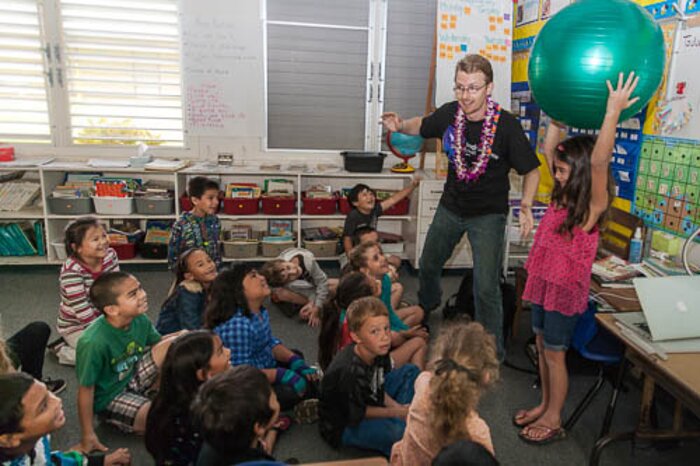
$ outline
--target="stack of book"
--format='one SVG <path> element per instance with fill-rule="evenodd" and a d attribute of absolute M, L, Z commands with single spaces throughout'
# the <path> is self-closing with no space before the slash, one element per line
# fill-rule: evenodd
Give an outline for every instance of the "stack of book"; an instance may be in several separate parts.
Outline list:
<path fill-rule="evenodd" d="M 9 181 L 11 182 L 0 183 L 0 211 L 19 211 L 30 205 L 39 194 L 41 190 L 40 183 L 21 181 Z"/>
<path fill-rule="evenodd" d="M 308 188 L 305 193 L 305 197 L 311 199 L 330 199 L 334 198 L 334 194 L 331 186 L 327 185 L 315 185 Z"/>
<path fill-rule="evenodd" d="M 94 182 L 103 175 L 100 173 L 67 173 L 63 184 L 57 185 L 52 191 L 51 196 L 55 198 L 75 198 L 90 197 L 94 192 Z"/>
<path fill-rule="evenodd" d="M 265 179 L 263 189 L 266 194 L 278 197 L 294 197 L 294 182 L 290 180 L 284 179 Z"/>
<path fill-rule="evenodd" d="M 327 227 L 311 227 L 307 228 L 302 228 L 302 236 L 305 241 L 310 241 L 331 240 L 336 239 L 340 236 L 338 230 Z"/>
<path fill-rule="evenodd" d="M 614 255 L 610 255 L 595 261 L 592 268 L 592 278 L 603 287 L 624 288 L 633 286 L 631 279 L 641 275 L 637 269 L 626 261 Z"/>
<path fill-rule="evenodd" d="M 226 187 L 225 197 L 231 198 L 235 198 L 256 199 L 260 197 L 262 189 L 257 184 L 253 183 L 229 183 Z"/>
<path fill-rule="evenodd" d="M 12 223 L 0 225 L 0 255 L 5 256 L 12 256 L 45 255 L 43 224 L 41 221 L 37 221 L 32 224 L 28 222 L 16 223 Z"/>

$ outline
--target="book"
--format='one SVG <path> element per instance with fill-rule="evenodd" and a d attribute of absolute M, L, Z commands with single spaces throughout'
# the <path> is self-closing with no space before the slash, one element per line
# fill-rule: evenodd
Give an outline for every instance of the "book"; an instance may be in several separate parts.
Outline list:
<path fill-rule="evenodd" d="M 593 263 L 592 272 L 594 278 L 597 278 L 603 282 L 608 281 L 618 281 L 630 279 L 639 275 L 639 271 L 634 268 L 626 261 L 614 255 L 610 255 L 597 260 Z"/>
<path fill-rule="evenodd" d="M 46 256 L 46 250 L 44 241 L 43 222 L 40 220 L 34 223 L 34 233 L 37 251 L 39 256 Z"/>

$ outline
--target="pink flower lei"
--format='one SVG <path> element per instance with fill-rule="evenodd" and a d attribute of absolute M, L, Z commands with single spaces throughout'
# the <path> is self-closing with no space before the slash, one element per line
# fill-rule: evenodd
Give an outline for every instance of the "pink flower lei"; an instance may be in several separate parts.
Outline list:
<path fill-rule="evenodd" d="M 501 106 L 497 103 L 488 95 L 485 103 L 487 104 L 485 118 L 483 123 L 477 157 L 475 161 L 468 165 L 466 154 L 466 149 L 463 145 L 463 138 L 465 137 L 466 119 L 466 115 L 459 104 L 454 123 L 455 133 L 453 147 L 454 151 L 453 162 L 457 178 L 466 183 L 473 182 L 479 179 L 486 170 L 492 151 L 492 147 L 501 113 Z"/>

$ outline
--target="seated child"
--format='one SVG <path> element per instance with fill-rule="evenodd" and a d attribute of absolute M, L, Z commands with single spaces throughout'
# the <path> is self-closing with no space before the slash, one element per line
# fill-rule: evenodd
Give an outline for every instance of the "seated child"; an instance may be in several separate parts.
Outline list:
<path fill-rule="evenodd" d="M 272 447 L 268 442 L 280 413 L 280 406 L 269 382 L 260 371 L 250 366 L 242 365 L 218 375 L 203 384 L 192 405 L 192 414 L 200 426 L 204 442 L 196 465 L 201 466 L 221 466 L 260 461 L 267 465 L 278 464 L 271 455 Z"/>
<path fill-rule="evenodd" d="M 396 193 L 386 200 L 377 203 L 375 190 L 366 185 L 361 183 L 354 186 L 348 194 L 348 202 L 352 205 L 352 210 L 347 214 L 343 229 L 342 241 L 344 253 L 346 256 L 353 247 L 353 237 L 357 229 L 361 227 L 369 227 L 375 230 L 377 229 L 378 217 L 382 215 L 384 211 L 390 208 L 403 199 L 410 195 L 420 182 L 420 176 L 414 176 L 409 186 Z M 345 257 L 341 255 L 341 269 L 345 264 Z"/>
<path fill-rule="evenodd" d="M 374 243 L 363 243 L 354 248 L 349 257 L 349 267 L 353 270 L 359 271 L 367 274 L 371 277 L 381 281 L 381 299 L 388 309 L 392 333 L 392 346 L 396 347 L 408 340 L 415 337 L 419 337 L 428 340 L 427 330 L 421 324 L 424 314 L 423 309 L 419 306 L 409 306 L 395 311 L 393 305 L 392 284 L 388 272 L 388 264 L 378 244 Z"/>
<path fill-rule="evenodd" d="M 76 448 L 84 452 L 106 449 L 95 433 L 92 414 L 97 413 L 107 422 L 126 432 L 145 433 L 146 419 L 152 401 L 145 394 L 153 388 L 169 346 L 178 334 L 173 334 L 162 339 L 146 315 L 148 307 L 146 292 L 135 277 L 125 272 L 112 272 L 97 278 L 90 291 L 90 297 L 96 308 L 103 313 L 83 334 L 78 342 L 76 371 L 79 384 L 78 395 L 78 412 L 81 428 L 81 442 Z"/>
<path fill-rule="evenodd" d="M 379 451 L 388 457 L 393 444 L 403 436 L 408 409 L 407 405 L 413 397 L 413 385 L 419 369 L 409 364 L 393 371 L 389 354 L 391 346 L 391 336 L 387 309 L 381 301 L 373 296 L 355 300 L 348 308 L 348 318 L 353 344 L 346 347 L 336 355 L 322 379 L 319 409 L 321 435 L 332 446 L 351 446 Z"/>
<path fill-rule="evenodd" d="M 375 229 L 369 226 L 361 226 L 356 229 L 352 239 L 353 247 L 366 242 L 373 242 L 379 244 L 380 240 L 379 232 Z M 391 269 L 392 281 L 396 282 L 398 279 L 398 270 L 401 266 L 401 261 L 400 257 L 391 255 L 385 255 Z"/>
<path fill-rule="evenodd" d="M 0 367 L 0 373 L 4 373 L 12 369 L 20 370 L 43 382 L 52 393 L 57 394 L 63 391 L 66 387 L 65 380 L 59 379 L 43 378 L 44 356 L 47 348 L 47 344 L 51 331 L 49 325 L 40 321 L 30 323 L 8 338 L 5 343 L 0 337 L 0 352 L 6 355 L 11 365 L 7 368 Z M 0 354 L 0 362 L 3 359 Z M 4 350 L 7 345 L 7 351 Z"/>
<path fill-rule="evenodd" d="M 57 330 L 66 344 L 52 344 L 61 364 L 75 365 L 75 350 L 79 338 L 87 326 L 101 315 L 89 298 L 89 290 L 95 280 L 102 274 L 120 270 L 116 253 L 109 245 L 107 234 L 104 228 L 95 217 L 87 216 L 79 218 L 68 224 L 65 230 L 64 242 L 68 257 L 61 268 L 59 276 L 60 302 L 57 326 Z"/>
<path fill-rule="evenodd" d="M 199 431 L 192 425 L 189 407 L 201 384 L 218 374 L 230 369 L 230 351 L 224 347 L 219 337 L 210 331 L 196 330 L 180 336 L 170 346 L 163 363 L 159 388 L 148 414 L 146 425 L 145 446 L 157 465 L 195 465 L 201 445 L 201 437 Z"/>
<path fill-rule="evenodd" d="M 186 329 L 192 330 L 202 328 L 203 322 L 203 315 L 206 304 L 208 291 L 211 284 L 217 276 L 217 269 L 215 264 L 203 248 L 191 248 L 181 254 L 175 266 L 176 278 L 173 288 L 163 305 L 157 320 L 156 328 L 160 334 L 167 334 Z"/>
<path fill-rule="evenodd" d="M 64 426 L 66 420 L 62 405 L 62 401 L 47 389 L 46 385 L 27 374 L 18 372 L 0 374 L 0 463 L 10 466 L 37 465 L 102 465 L 109 466 L 130 464 L 130 453 L 127 449 L 122 448 L 106 455 L 87 455 L 74 451 L 65 452 L 51 451 L 50 434 Z"/>
<path fill-rule="evenodd" d="M 172 227 L 168 250 L 168 262 L 170 269 L 174 268 L 177 260 L 184 251 L 194 247 L 204 249 L 219 268 L 222 262 L 219 241 L 221 229 L 220 221 L 216 214 L 219 206 L 219 185 L 216 181 L 200 176 L 191 179 L 188 184 L 188 194 L 193 206 L 191 211 L 183 213 L 178 221 Z"/>
<path fill-rule="evenodd" d="M 429 465 L 442 448 L 459 440 L 465 439 L 480 443 L 493 455 L 494 450 L 488 425 L 479 416 L 476 409 L 482 391 L 497 379 L 499 368 L 494 337 L 487 332 L 481 324 L 459 322 L 442 329 L 436 342 L 429 370 L 421 373 L 415 383 L 415 395 L 408 412 L 407 427 L 402 440 L 393 446 L 391 460 L 391 465 Z"/>
<path fill-rule="evenodd" d="M 371 296 L 379 297 L 381 293 L 381 283 L 361 272 L 350 272 L 341 277 L 335 298 L 327 302 L 323 309 L 321 330 L 319 336 L 319 364 L 325 371 L 335 355 L 346 346 L 352 343 L 346 312 L 351 303 L 360 298 Z M 418 337 L 412 338 L 391 351 L 390 354 L 394 367 L 398 368 L 409 362 L 422 369 L 424 365 L 427 348 L 426 340 Z"/>
<path fill-rule="evenodd" d="M 246 364 L 262 370 L 275 391 L 283 410 L 287 410 L 299 403 L 307 392 L 307 382 L 315 382 L 318 378 L 316 370 L 308 366 L 302 357 L 285 347 L 279 339 L 273 337 L 269 320 L 269 315 L 262 303 L 270 296 L 270 289 L 264 277 L 247 263 L 242 263 L 220 273 L 212 285 L 210 301 L 205 313 L 205 326 L 220 336 L 224 345 L 231 350 L 231 365 L 236 366 Z"/>
<path fill-rule="evenodd" d="M 289 314 L 296 313 L 296 306 L 302 306 L 298 313 L 301 318 L 308 321 L 310 326 L 316 326 L 320 323 L 319 316 L 320 309 L 331 294 L 333 294 L 337 285 L 337 279 L 329 279 L 317 262 L 313 254 L 309 250 L 301 248 L 290 248 L 283 251 L 276 259 L 266 262 L 260 270 L 272 289 L 272 300 L 277 303 L 289 303 L 292 310 Z M 287 306 L 280 306 L 284 310 Z"/>

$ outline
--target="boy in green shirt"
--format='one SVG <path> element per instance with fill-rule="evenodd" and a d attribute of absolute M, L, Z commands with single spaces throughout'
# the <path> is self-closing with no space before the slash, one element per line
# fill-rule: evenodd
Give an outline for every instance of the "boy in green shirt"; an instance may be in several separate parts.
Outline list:
<path fill-rule="evenodd" d="M 90 300 L 103 314 L 88 327 L 78 341 L 76 368 L 79 385 L 78 394 L 78 411 L 82 435 L 78 449 L 84 452 L 107 449 L 98 438 L 93 427 L 93 414 L 97 413 L 110 423 L 127 432 L 144 433 L 150 400 L 146 395 L 154 386 L 161 366 L 170 344 L 178 334 L 172 334 L 162 339 L 148 318 L 144 315 L 148 308 L 146 293 L 137 279 L 130 274 L 123 272 L 113 272 L 101 275 L 93 284 L 90 290 Z"/>

